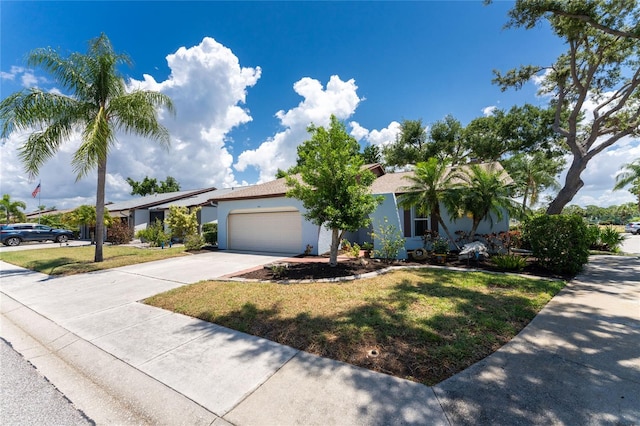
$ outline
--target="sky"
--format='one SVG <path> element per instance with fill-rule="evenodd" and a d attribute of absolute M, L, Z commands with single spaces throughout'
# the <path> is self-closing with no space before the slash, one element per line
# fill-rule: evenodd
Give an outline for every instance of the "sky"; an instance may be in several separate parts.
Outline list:
<path fill-rule="evenodd" d="M 296 162 L 296 147 L 308 139 L 307 125 L 326 126 L 334 113 L 363 147 L 372 144 L 381 146 L 394 141 L 402 119 L 421 119 L 426 126 L 451 114 L 464 124 L 491 111 L 529 103 L 545 107 L 549 99 L 538 96 L 535 82 L 527 83 L 522 90 L 501 92 L 492 82 L 494 68 L 503 71 L 525 64 L 551 64 L 566 48 L 545 25 L 529 30 L 504 28 L 512 2 L 497 1 L 486 7 L 482 1 L 363 2 L 310 2 L 114 1 L 108 2 L 0 1 L 0 100 L 24 88 L 36 86 L 49 91 L 61 89 L 43 70 L 26 68 L 25 57 L 33 48 L 52 47 L 64 54 L 87 51 L 88 41 L 105 32 L 116 52 L 128 54 L 134 66 L 121 68 L 129 89 L 157 90 L 173 98 L 176 116 L 161 112 L 160 121 L 171 133 L 171 147 L 165 149 L 152 140 L 121 133 L 109 154 L 105 200 L 115 202 L 132 198 L 126 177 L 139 181 L 146 176 L 160 180 L 172 175 L 184 189 L 236 187 L 273 180 L 277 169 L 286 169 Z M 39 204 L 60 209 L 95 203 L 96 172 L 76 182 L 70 160 L 81 139 L 76 134 L 41 168 L 39 176 L 29 179 L 18 158 L 17 150 L 28 135 L 15 132 L 0 142 L 0 192 L 27 203 L 27 211 L 34 211 Z M 634 201 L 629 191 L 611 191 L 620 166 L 640 157 L 640 142 L 626 138 L 594 159 L 583 174 L 584 185 L 571 204 L 608 206 Z M 30 196 L 39 181 L 41 185 L 40 199 Z"/>

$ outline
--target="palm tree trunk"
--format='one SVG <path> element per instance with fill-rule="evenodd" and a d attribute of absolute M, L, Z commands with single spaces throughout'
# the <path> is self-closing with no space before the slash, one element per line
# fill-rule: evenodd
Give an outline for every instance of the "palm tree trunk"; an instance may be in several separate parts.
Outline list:
<path fill-rule="evenodd" d="M 104 229 L 104 217 L 105 195 L 106 169 L 106 157 L 99 161 L 98 168 L 97 190 L 96 201 L 96 219 L 95 242 L 96 242 L 94 262 L 103 262 L 103 251 Z"/>
<path fill-rule="evenodd" d="M 455 245 L 457 249 L 460 249 L 460 247 L 455 240 L 451 234 L 448 228 L 441 217 L 442 216 L 438 216 L 438 222 L 442 227 L 447 235 L 450 241 Z"/>

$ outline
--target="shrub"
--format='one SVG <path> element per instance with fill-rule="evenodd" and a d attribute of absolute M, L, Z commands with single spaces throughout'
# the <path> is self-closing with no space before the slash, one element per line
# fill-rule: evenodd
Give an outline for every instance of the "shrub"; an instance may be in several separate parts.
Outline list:
<path fill-rule="evenodd" d="M 195 208 L 190 211 L 187 207 L 181 206 L 172 206 L 169 207 L 169 215 L 165 221 L 167 225 L 171 230 L 171 235 L 178 239 L 183 239 L 188 235 L 192 235 L 197 233 L 198 229 L 197 213 L 200 209 L 199 207 Z"/>
<path fill-rule="evenodd" d="M 189 234 L 184 237 L 184 245 L 187 251 L 196 251 L 201 249 L 205 244 L 203 237 L 198 234 Z"/>
<path fill-rule="evenodd" d="M 509 254 L 502 254 L 491 257 L 491 261 L 499 268 L 505 270 L 514 270 L 521 271 L 526 265 L 526 259 L 520 256 Z"/>
<path fill-rule="evenodd" d="M 164 227 L 161 221 L 156 219 L 156 221 L 145 229 L 141 230 L 136 233 L 136 237 L 141 239 L 144 242 L 148 242 L 152 247 L 156 247 L 169 242 L 171 237 L 169 233 L 165 232 Z"/>
<path fill-rule="evenodd" d="M 587 241 L 590 249 L 600 249 L 601 239 L 601 231 L 599 225 L 589 225 L 587 228 Z"/>
<path fill-rule="evenodd" d="M 360 252 L 360 246 L 356 243 L 351 244 L 348 240 L 344 239 L 341 243 L 342 248 L 346 253 L 348 255 L 355 258 L 359 258 Z"/>
<path fill-rule="evenodd" d="M 125 244 L 130 243 L 133 238 L 133 231 L 129 228 L 128 224 L 119 220 L 115 220 L 107 229 L 107 234 L 106 241 L 115 244 Z"/>
<path fill-rule="evenodd" d="M 203 235 L 205 242 L 212 245 L 217 245 L 218 239 L 218 223 L 206 223 L 202 225 Z"/>
<path fill-rule="evenodd" d="M 607 227 L 600 229 L 600 240 L 601 244 L 605 246 L 605 249 L 614 252 L 618 252 L 623 241 L 624 241 L 625 237 L 621 234 L 612 226 L 607 226 Z"/>
<path fill-rule="evenodd" d="M 530 243 L 533 254 L 538 260 L 542 266 L 555 273 L 566 274 L 576 274 L 588 262 L 589 250 L 589 240 L 587 226 L 579 215 L 543 215 L 532 216 L 524 223 L 523 232 L 526 239 Z"/>
<path fill-rule="evenodd" d="M 374 240 L 378 239 L 380 248 L 374 251 L 375 256 L 383 259 L 389 261 L 397 259 L 399 251 L 405 246 L 405 241 L 398 229 L 393 225 L 388 223 L 388 219 L 386 217 L 383 223 L 377 227 L 377 232 L 375 231 L 370 235 Z"/>

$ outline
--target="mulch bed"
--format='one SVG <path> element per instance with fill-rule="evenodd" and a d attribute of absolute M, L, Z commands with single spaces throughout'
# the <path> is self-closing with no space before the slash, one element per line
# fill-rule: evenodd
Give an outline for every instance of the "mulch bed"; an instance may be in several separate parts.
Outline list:
<path fill-rule="evenodd" d="M 237 278 L 255 279 L 268 281 L 287 280 L 301 280 L 328 279 L 365 274 L 392 266 L 424 266 L 431 265 L 446 266 L 495 272 L 518 272 L 516 271 L 503 271 L 487 260 L 474 261 L 458 260 L 457 255 L 450 255 L 444 265 L 438 263 L 434 260 L 427 260 L 419 262 L 410 260 L 387 263 L 372 259 L 340 259 L 337 266 L 332 267 L 326 262 L 289 263 L 286 270 L 267 267 L 235 276 Z M 570 280 L 572 276 L 561 276 L 554 274 L 538 265 L 535 258 L 528 258 L 526 267 L 518 273 L 543 277 Z"/>

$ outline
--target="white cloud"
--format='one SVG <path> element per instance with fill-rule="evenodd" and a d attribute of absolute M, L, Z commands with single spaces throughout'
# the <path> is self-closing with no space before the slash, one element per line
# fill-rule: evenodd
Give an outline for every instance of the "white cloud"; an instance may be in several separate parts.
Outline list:
<path fill-rule="evenodd" d="M 483 116 L 491 116 L 497 108 L 497 106 L 488 106 L 482 109 Z"/>
<path fill-rule="evenodd" d="M 163 180 L 168 175 L 174 176 L 184 189 L 193 189 L 208 186 L 224 187 L 238 185 L 231 169 L 233 158 L 227 147 L 227 135 L 234 127 L 252 121 L 248 111 L 242 105 L 246 100 L 246 89 L 256 84 L 261 74 L 260 68 L 240 67 L 238 59 L 231 50 L 210 38 L 206 38 L 198 45 L 190 48 L 182 47 L 166 57 L 171 73 L 167 80 L 157 82 L 152 76 L 144 75 L 143 81 L 131 80 L 128 87 L 161 91 L 172 98 L 177 112 L 175 119 L 163 111 L 160 120 L 170 131 L 172 142 L 170 149 L 164 149 L 154 142 L 140 137 L 121 134 L 108 157 L 106 195 L 107 201 L 118 201 L 130 198 L 126 176 L 141 181 L 146 175 Z M 42 203 L 68 209 L 84 203 L 95 204 L 95 172 L 76 183 L 70 164 L 72 156 L 80 141 L 77 135 L 63 145 L 57 155 L 42 167 L 39 177 L 42 181 Z M 0 146 L 0 154 L 3 161 L 0 177 L 3 192 L 28 203 L 28 210 L 34 210 L 37 204 L 30 195 L 35 183 L 28 180 L 17 157 L 17 150 L 27 136 L 13 133 Z M 24 77 L 27 73 L 17 68 L 12 70 L 13 75 Z"/>
<path fill-rule="evenodd" d="M 384 146 L 394 143 L 401 130 L 401 126 L 399 122 L 393 121 L 385 128 L 381 130 L 369 130 L 361 126 L 358 122 L 352 121 L 350 124 L 352 128 L 351 135 L 358 140 L 365 140 L 373 145 Z"/>
<path fill-rule="evenodd" d="M 325 89 L 319 81 L 308 77 L 303 78 L 294 84 L 294 91 L 304 98 L 297 106 L 287 111 L 280 110 L 275 114 L 285 129 L 264 141 L 257 149 L 245 151 L 239 155 L 238 160 L 234 165 L 235 169 L 241 172 L 252 166 L 259 170 L 259 182 L 273 180 L 278 168 L 285 170 L 296 162 L 297 154 L 297 146 L 309 138 L 307 127 L 312 123 L 317 126 L 329 126 L 331 113 L 339 119 L 343 120 L 351 116 L 361 101 L 356 92 L 357 88 L 354 80 L 343 81 L 335 74 L 330 79 Z"/>

